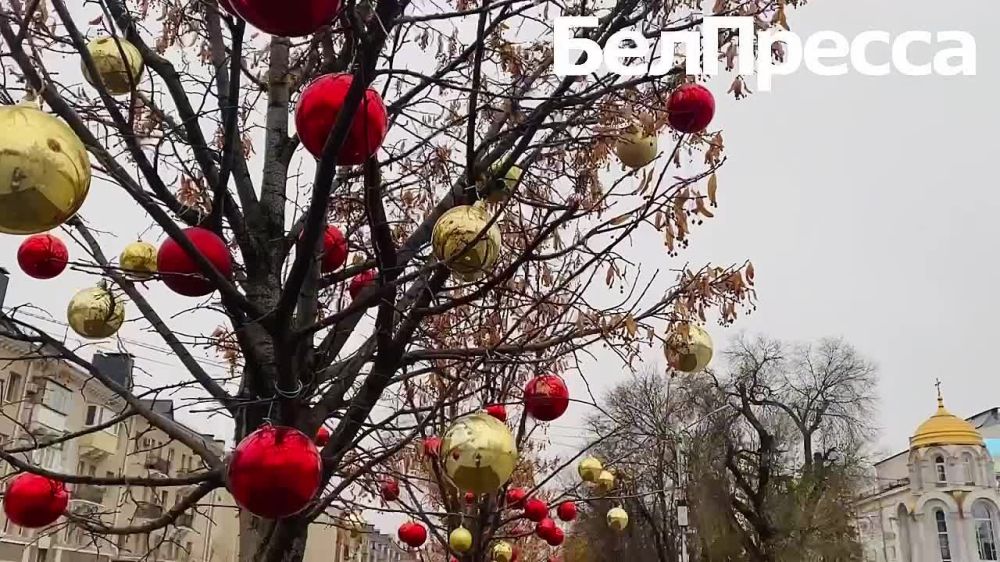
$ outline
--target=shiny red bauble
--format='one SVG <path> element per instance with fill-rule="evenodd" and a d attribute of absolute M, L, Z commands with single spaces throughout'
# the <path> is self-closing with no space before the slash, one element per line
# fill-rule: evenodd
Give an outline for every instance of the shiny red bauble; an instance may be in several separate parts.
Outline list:
<path fill-rule="evenodd" d="M 366 270 L 353 277 L 350 282 L 348 287 L 348 291 L 352 299 L 356 298 L 362 291 L 373 283 L 377 276 L 377 272 L 374 270 Z"/>
<path fill-rule="evenodd" d="M 32 235 L 23 240 L 19 247 L 17 254 L 17 262 L 24 273 L 31 277 L 38 279 L 51 279 L 63 272 L 68 264 L 69 256 L 67 247 L 58 237 L 47 233 Z"/>
<path fill-rule="evenodd" d="M 566 385 L 562 378 L 555 375 L 540 375 L 529 380 L 524 390 L 525 409 L 530 416 L 541 421 L 551 421 L 557 419 L 567 410 L 569 403 L 569 393 Z"/>
<path fill-rule="evenodd" d="M 423 440 L 422 447 L 422 451 L 425 456 L 435 458 L 439 456 L 441 447 L 441 439 L 436 436 L 431 436 Z"/>
<path fill-rule="evenodd" d="M 341 231 L 337 228 L 333 226 L 328 226 L 324 234 L 323 241 L 323 251 L 321 263 L 321 272 L 325 274 L 332 272 L 338 269 L 346 263 L 348 252 L 348 247 L 346 239 Z"/>
<path fill-rule="evenodd" d="M 230 0 L 231 5 L 236 14 L 258 29 L 272 35 L 294 37 L 310 35 L 322 27 L 332 22 L 340 7 L 340 0 Z"/>
<path fill-rule="evenodd" d="M 274 519 L 290 516 L 304 509 L 319 490 L 322 475 L 320 455 L 313 440 L 295 428 L 280 426 L 264 426 L 244 438 L 233 452 L 228 469 L 228 487 L 236 502 L 243 508 L 260 517 Z"/>
<path fill-rule="evenodd" d="M 470 491 L 465 493 L 464 499 L 466 503 L 471 505 L 472 504 L 476 502 L 477 498 L 476 494 Z"/>
<path fill-rule="evenodd" d="M 548 533 L 544 540 L 551 546 L 558 546 L 562 544 L 565 539 L 565 535 L 561 528 L 555 527 L 552 531 Z"/>
<path fill-rule="evenodd" d="M 401 541 L 411 547 L 415 548 L 423 545 L 427 538 L 427 532 L 424 526 L 418 523 L 412 522 L 408 522 L 401 525 L 398 530 L 398 536 Z"/>
<path fill-rule="evenodd" d="M 382 499 L 386 501 L 394 501 L 398 499 L 400 494 L 400 488 L 398 482 L 393 478 L 387 477 L 381 481 L 380 490 Z"/>
<path fill-rule="evenodd" d="M 676 88 L 669 97 L 667 102 L 668 122 L 675 130 L 684 133 L 695 133 L 703 131 L 712 121 L 715 111 L 715 100 L 711 92 L 703 86 L 691 83 L 687 83 Z"/>
<path fill-rule="evenodd" d="M 311 82 L 302 92 L 295 111 L 296 128 L 302 144 L 315 158 L 320 158 L 327 139 L 334 127 L 338 116 L 344 104 L 353 79 L 352 74 L 325 74 Z M 388 127 L 387 111 L 381 98 L 375 90 L 368 88 L 355 113 L 346 138 L 337 156 L 337 165 L 355 165 L 363 163 L 377 152 L 385 137 Z M 274 4 L 281 5 L 281 1 Z"/>
<path fill-rule="evenodd" d="M 324 447 L 328 443 L 331 436 L 331 432 L 324 426 L 320 426 L 317 431 L 315 438 L 315 442 L 318 447 Z"/>
<path fill-rule="evenodd" d="M 572 521 L 576 519 L 577 515 L 577 508 L 575 503 L 571 501 L 566 501 L 559 504 L 556 511 L 560 520 L 565 521 Z"/>
<path fill-rule="evenodd" d="M 10 521 L 22 527 L 33 528 L 43 527 L 52 524 L 62 515 L 68 505 L 69 495 L 63 483 L 39 475 L 28 473 L 22 473 L 11 480 L 8 485 L 3 500 L 4 511 Z"/>
<path fill-rule="evenodd" d="M 558 528 L 554 520 L 545 516 L 535 527 L 535 534 L 540 538 L 547 541 L 551 533 Z"/>
<path fill-rule="evenodd" d="M 160 247 L 157 256 L 157 269 L 164 283 L 174 292 L 185 296 L 196 297 L 210 295 L 215 289 L 213 283 L 204 276 L 197 262 L 172 238 L 168 238 Z M 224 241 L 211 231 L 200 227 L 193 227 L 183 230 L 184 235 L 203 256 L 227 279 L 232 277 L 233 268 L 230 253 Z"/>
<path fill-rule="evenodd" d="M 525 501 L 523 515 L 528 519 L 535 522 L 540 522 L 548 516 L 548 505 L 543 501 L 536 498 L 532 498 Z"/>
<path fill-rule="evenodd" d="M 485 408 L 486 413 L 491 416 L 505 423 L 507 419 L 507 412 L 505 406 L 501 404 L 493 404 L 495 405 L 490 405 Z"/>
<path fill-rule="evenodd" d="M 237 15 L 232 5 L 230 0 L 218 0 L 218 4 L 220 8 L 232 15 Z"/>
<path fill-rule="evenodd" d="M 524 507 L 524 503 L 527 493 L 524 488 L 516 487 L 511 487 L 506 491 L 505 500 L 506 504 L 509 508 L 520 509 Z"/>

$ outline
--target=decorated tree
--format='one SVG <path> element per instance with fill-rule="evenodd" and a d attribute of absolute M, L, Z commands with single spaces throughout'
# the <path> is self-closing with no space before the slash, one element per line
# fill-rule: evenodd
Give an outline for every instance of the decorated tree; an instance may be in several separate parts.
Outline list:
<path fill-rule="evenodd" d="M 724 162 L 722 133 L 712 123 L 715 99 L 678 61 L 660 75 L 625 76 L 604 70 L 583 78 L 554 75 L 551 18 L 562 15 L 598 14 L 598 25 L 576 33 L 603 45 L 615 31 L 635 28 L 648 36 L 700 27 L 700 5 L 623 0 L 602 5 L 516 0 L 425 4 L 398 0 L 94 0 L 11 0 L 0 7 L 4 79 L 0 90 L 0 233 L 25 237 L 17 257 L 23 273 L 40 280 L 70 274 L 84 289 L 65 296 L 70 340 L 38 323 L 30 307 L 5 310 L 4 337 L 23 343 L 12 362 L 60 359 L 112 393 L 115 415 L 106 422 L 50 439 L 3 447 L 0 456 L 21 473 L 9 486 L 4 508 L 15 523 L 39 528 L 56 521 L 65 506 L 64 486 L 126 487 L 135 498 L 146 488 L 177 490 L 179 501 L 145 523 L 116 522 L 106 514 L 71 515 L 69 524 L 100 537 L 126 537 L 175 524 L 215 491 L 226 488 L 240 505 L 239 560 L 301 560 L 311 521 L 365 506 L 365 489 L 390 499 L 399 487 L 410 495 L 386 502 L 411 515 L 442 547 L 460 522 L 475 533 L 464 559 L 513 556 L 494 547 L 510 526 L 501 504 L 515 486 L 537 495 L 562 466 L 541 453 L 540 425 L 550 413 L 525 414 L 563 384 L 565 401 L 586 402 L 584 349 L 605 345 L 628 365 L 650 346 L 663 347 L 670 362 L 683 371 L 703 368 L 712 348 L 700 325 L 711 315 L 727 325 L 752 301 L 753 269 L 748 263 L 722 267 L 670 264 L 717 203 L 717 170 Z M 44 468 L 26 455 L 86 436 L 134 417 L 197 453 L 196 469 L 171 479 L 98 476 Z M 123 383 L 84 357 L 76 343 L 110 339 L 125 352 L 148 331 L 187 372 L 178 382 Z M 232 419 L 236 449 L 225 455 L 163 413 L 150 399 L 180 391 L 201 413 Z M 754 17 L 760 26 L 783 25 L 785 2 L 718 0 L 713 13 Z M 217 348 L 230 364 L 227 376 L 212 376 L 202 362 L 205 348 Z M 500 403 L 520 411 L 507 425 L 475 412 Z M 732 63 L 735 36 L 724 33 L 722 51 Z M 413 472 L 420 446 L 435 459 Z M 411 544 L 421 542 L 421 531 L 411 525 L 402 534 Z M 433 498 L 441 512 L 417 507 L 416 499 Z M 600 484 L 602 472 L 589 463 L 583 471 Z"/>

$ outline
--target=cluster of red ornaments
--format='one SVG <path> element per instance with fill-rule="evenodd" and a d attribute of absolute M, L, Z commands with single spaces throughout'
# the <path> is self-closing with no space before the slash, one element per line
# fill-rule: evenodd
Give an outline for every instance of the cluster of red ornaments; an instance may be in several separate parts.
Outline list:
<path fill-rule="evenodd" d="M 522 510 L 522 515 L 530 521 L 536 523 L 535 534 L 552 546 L 559 546 L 565 539 L 565 535 L 562 530 L 549 515 L 549 505 L 539 498 L 527 498 L 527 492 L 524 488 L 516 487 L 510 487 L 505 494 L 505 502 L 508 508 Z M 576 504 L 571 501 L 564 501 L 557 506 L 556 513 L 558 518 L 563 521 L 574 521 L 577 516 Z"/>

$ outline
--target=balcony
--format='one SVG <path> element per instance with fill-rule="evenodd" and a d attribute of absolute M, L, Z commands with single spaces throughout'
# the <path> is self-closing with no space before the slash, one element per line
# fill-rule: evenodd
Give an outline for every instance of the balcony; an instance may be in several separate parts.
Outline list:
<path fill-rule="evenodd" d="M 156 519 L 163 515 L 163 506 L 147 501 L 136 501 L 137 506 L 135 512 L 135 517 L 142 519 Z"/>
<path fill-rule="evenodd" d="M 180 514 L 175 521 L 175 526 L 188 529 L 193 529 L 194 513 L 188 512 Z"/>
<path fill-rule="evenodd" d="M 31 405 L 28 411 L 28 428 L 31 433 L 37 435 L 61 435 L 67 431 L 67 416 L 61 413 L 47 407 L 39 402 Z"/>
<path fill-rule="evenodd" d="M 167 460 L 155 454 L 150 454 L 147 458 L 144 464 L 145 468 L 159 473 L 165 476 L 169 476 L 170 466 L 170 462 Z"/>
<path fill-rule="evenodd" d="M 79 445 L 80 456 L 86 458 L 98 461 L 116 453 L 118 449 L 118 436 L 103 430 L 85 435 L 81 439 Z"/>
<path fill-rule="evenodd" d="M 71 496 L 73 500 L 80 500 L 96 504 L 102 504 L 103 502 L 106 491 L 104 488 L 90 484 L 78 484 L 73 490 Z"/>

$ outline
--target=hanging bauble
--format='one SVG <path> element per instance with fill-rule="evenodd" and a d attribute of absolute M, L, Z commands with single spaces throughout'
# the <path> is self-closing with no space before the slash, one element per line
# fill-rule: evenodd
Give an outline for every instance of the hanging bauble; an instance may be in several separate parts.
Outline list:
<path fill-rule="evenodd" d="M 603 469 L 602 463 L 597 459 L 593 457 L 589 457 L 580 461 L 578 465 L 578 472 L 582 480 L 586 482 L 596 482 Z"/>
<path fill-rule="evenodd" d="M 655 159 L 658 151 L 657 138 L 656 133 L 648 133 L 641 122 L 635 121 L 623 130 L 617 139 L 615 150 L 620 161 L 626 166 L 633 169 L 644 167 Z"/>
<path fill-rule="evenodd" d="M 243 439 L 232 453 L 228 469 L 228 486 L 236 502 L 243 508 L 260 517 L 271 519 L 278 519 L 298 513 L 308 505 L 319 489 L 322 475 L 321 458 L 313 440 L 298 430 L 290 427 L 265 425 Z"/>
<path fill-rule="evenodd" d="M 556 512 L 560 520 L 569 522 L 575 520 L 577 516 L 577 507 L 575 503 L 571 501 L 565 501 L 558 504 Z"/>
<path fill-rule="evenodd" d="M 324 426 L 320 426 L 317 430 L 315 437 L 315 442 L 318 447 L 324 447 L 328 443 L 331 436 L 329 429 Z"/>
<path fill-rule="evenodd" d="M 439 457 L 442 443 L 442 440 L 436 436 L 431 436 L 424 439 L 422 443 L 422 452 L 425 457 L 435 458 Z"/>
<path fill-rule="evenodd" d="M 295 110 L 295 123 L 301 142 L 314 157 L 321 158 L 327 139 L 334 127 L 345 100 L 353 79 L 351 74 L 326 74 L 315 79 L 303 90 Z M 355 114 L 346 138 L 337 156 L 337 165 L 355 165 L 362 164 L 377 152 L 386 135 L 388 127 L 387 111 L 380 96 L 375 90 L 367 88 Z"/>
<path fill-rule="evenodd" d="M 278 2 L 271 0 L 229 0 L 232 10 L 249 24 L 266 33 L 277 36 L 300 37 L 309 35 L 332 22 L 340 7 L 340 0 L 285 0 Z"/>
<path fill-rule="evenodd" d="M 465 503 L 470 505 L 475 503 L 477 500 L 477 495 L 473 492 L 470 491 L 465 493 L 464 497 Z"/>
<path fill-rule="evenodd" d="M 456 206 L 442 214 L 435 224 L 432 234 L 432 245 L 435 256 L 460 278 L 467 281 L 477 280 L 496 263 L 501 247 L 501 234 L 497 223 L 482 204 Z"/>
<path fill-rule="evenodd" d="M 461 489 L 471 490 L 477 493 L 492 493 L 510 478 L 518 459 L 518 454 L 514 439 L 508 427 L 502 422 L 482 412 L 464 416 L 452 424 L 444 435 L 441 447 L 445 472 L 454 483 Z"/>
<path fill-rule="evenodd" d="M 713 342 L 707 331 L 697 325 L 688 323 L 681 323 L 673 327 L 665 343 L 665 354 L 669 365 L 675 370 L 690 373 L 701 371 L 707 367 L 713 357 Z"/>
<path fill-rule="evenodd" d="M 4 511 L 10 521 L 19 526 L 29 528 L 45 527 L 55 522 L 63 513 L 68 505 L 69 495 L 63 483 L 46 477 L 30 473 L 21 473 L 10 481 L 3 497 Z"/>
<path fill-rule="evenodd" d="M 613 473 L 607 470 L 603 470 L 599 475 L 596 482 L 599 492 L 606 493 L 613 489 L 615 481 L 615 477 Z"/>
<path fill-rule="evenodd" d="M 524 517 L 535 522 L 539 522 L 548 516 L 548 505 L 543 501 L 537 498 L 530 498 L 525 503 L 523 513 Z"/>
<path fill-rule="evenodd" d="M 366 270 L 354 276 L 351 280 L 348 286 L 348 291 L 352 299 L 357 298 L 359 294 L 369 286 L 372 285 L 378 275 L 376 270 Z"/>
<path fill-rule="evenodd" d="M 471 549 L 473 542 L 473 537 L 470 531 L 461 526 L 452 531 L 449 535 L 449 545 L 455 552 L 464 553 Z"/>
<path fill-rule="evenodd" d="M 67 320 L 71 328 L 80 336 L 89 339 L 100 339 L 110 337 L 118 331 L 124 321 L 125 315 L 124 295 L 116 294 L 103 286 L 96 286 L 78 291 L 71 300 L 67 309 Z"/>
<path fill-rule="evenodd" d="M 173 238 L 169 238 L 162 243 L 157 256 L 157 269 L 168 288 L 181 295 L 193 297 L 207 296 L 215 290 L 214 284 L 203 275 L 201 267 Z M 232 277 L 232 260 L 228 249 L 224 241 L 212 231 L 198 227 L 191 227 L 182 231 L 191 243 L 213 266 L 227 280 Z"/>
<path fill-rule="evenodd" d="M 539 421 L 551 421 L 557 419 L 567 410 L 569 403 L 569 392 L 564 380 L 556 375 L 540 375 L 529 380 L 524 389 L 524 395 L 525 409 L 530 416 Z"/>
<path fill-rule="evenodd" d="M 544 539 L 549 545 L 554 547 L 562 544 L 565 539 L 565 535 L 562 529 L 558 527 L 556 527 L 550 531 Z"/>
<path fill-rule="evenodd" d="M 527 496 L 527 492 L 524 488 L 518 487 L 511 487 L 506 491 L 505 498 L 506 506 L 512 509 L 523 509 L 525 500 Z"/>
<path fill-rule="evenodd" d="M 348 247 L 346 239 L 341 231 L 337 228 L 333 226 L 328 226 L 324 234 L 323 241 L 323 252 L 321 262 L 321 272 L 325 274 L 330 273 L 338 269 L 346 263 L 348 252 Z"/>
<path fill-rule="evenodd" d="M 61 239 L 51 234 L 45 233 L 32 235 L 23 240 L 19 247 L 17 254 L 17 261 L 22 271 L 29 276 L 38 279 L 50 279 L 56 277 L 65 270 L 69 259 L 68 249 Z"/>
<path fill-rule="evenodd" d="M 507 418 L 507 414 L 505 406 L 501 404 L 494 404 L 486 407 L 485 412 L 489 415 L 499 420 L 499 421 L 506 422 Z"/>
<path fill-rule="evenodd" d="M 87 49 L 92 59 L 100 80 L 109 94 L 113 95 L 123 95 L 128 94 L 132 91 L 133 87 L 138 85 L 143 73 L 144 65 L 141 54 L 133 44 L 121 37 L 101 36 L 88 43 Z M 81 61 L 84 79 L 94 87 L 98 87 L 86 66 L 85 62 Z"/>
<path fill-rule="evenodd" d="M 382 499 L 388 502 L 398 500 L 400 493 L 400 489 L 398 481 L 396 479 L 389 477 L 385 477 L 380 484 L 380 491 Z"/>
<path fill-rule="evenodd" d="M 535 530 L 535 534 L 544 540 L 548 540 L 548 537 L 554 529 L 558 529 L 555 521 L 548 517 L 546 517 L 537 523 Z"/>
<path fill-rule="evenodd" d="M 492 546 L 490 553 L 492 562 L 513 562 L 513 548 L 511 544 L 505 541 L 498 541 Z"/>
<path fill-rule="evenodd" d="M 619 507 L 614 507 L 607 512 L 607 523 L 610 528 L 616 531 L 622 531 L 628 526 L 628 515 L 626 511 Z"/>
<path fill-rule="evenodd" d="M 516 165 L 512 165 L 504 176 L 489 180 L 497 175 L 503 163 L 503 159 L 494 162 L 490 167 L 486 175 L 480 179 L 478 190 L 481 198 L 485 199 L 493 203 L 498 203 L 507 199 L 513 192 L 523 175 L 523 170 Z"/>
<path fill-rule="evenodd" d="M 0 232 L 19 235 L 40 233 L 57 227 L 74 215 L 83 203 L 88 193 L 91 181 L 91 170 L 89 157 L 83 144 L 73 131 L 62 121 L 30 105 L 21 104 L 0 107 L 0 169 Z"/>
<path fill-rule="evenodd" d="M 427 538 L 427 532 L 424 526 L 415 522 L 408 522 L 401 525 L 398 530 L 398 536 L 400 540 L 412 548 L 416 548 L 423 545 Z"/>
<path fill-rule="evenodd" d="M 141 241 L 137 241 L 129 244 L 124 248 L 119 257 L 119 266 L 127 276 L 133 279 L 140 280 L 145 280 L 151 278 L 157 271 L 157 250 L 155 246 L 146 242 Z"/>
<path fill-rule="evenodd" d="M 695 133 L 703 131 L 712 121 L 715 111 L 715 102 L 714 97 L 708 89 L 698 84 L 688 83 L 676 88 L 669 97 L 666 106 L 668 122 L 676 130 L 683 133 Z"/>

